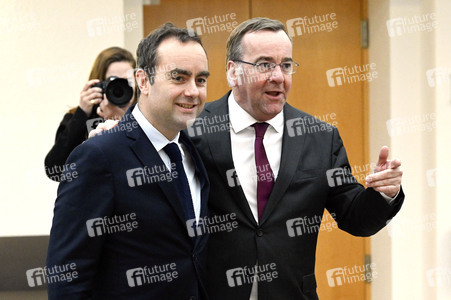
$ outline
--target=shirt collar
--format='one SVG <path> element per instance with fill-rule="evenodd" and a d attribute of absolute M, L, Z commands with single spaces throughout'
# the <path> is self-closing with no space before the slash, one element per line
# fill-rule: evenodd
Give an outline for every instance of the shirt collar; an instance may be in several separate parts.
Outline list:
<path fill-rule="evenodd" d="M 233 92 L 231 92 L 228 99 L 229 113 L 230 121 L 233 129 L 235 133 L 237 133 L 259 121 L 254 118 L 239 105 L 234 97 Z M 271 119 L 266 121 L 266 123 L 270 124 L 278 133 L 283 132 L 284 119 L 283 112 L 283 108 L 282 111 L 278 113 L 275 117 Z"/>
<path fill-rule="evenodd" d="M 132 114 L 150 141 L 158 153 L 161 150 L 169 143 L 174 142 L 180 147 L 179 143 L 180 131 L 173 140 L 169 140 L 150 123 L 142 113 L 139 108 L 139 103 L 133 108 Z M 183 150 L 182 153 L 183 156 Z"/>

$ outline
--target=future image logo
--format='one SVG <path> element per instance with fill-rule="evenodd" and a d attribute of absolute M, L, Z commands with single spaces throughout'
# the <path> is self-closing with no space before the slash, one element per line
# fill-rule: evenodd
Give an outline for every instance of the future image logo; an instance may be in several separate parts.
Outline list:
<path fill-rule="evenodd" d="M 378 78 L 378 74 L 376 70 L 376 63 L 369 63 L 371 64 L 359 65 L 355 65 L 351 67 L 347 66 L 330 69 L 326 71 L 326 75 L 329 87 L 336 87 L 356 83 L 363 81 L 371 82 L 373 79 Z"/>
<path fill-rule="evenodd" d="M 418 32 L 430 32 L 438 27 L 438 23 L 436 20 L 436 13 L 430 13 L 428 14 L 399 17 L 390 19 L 386 21 L 387 30 L 390 37 L 395 37 L 407 34 L 410 34 Z"/>
<path fill-rule="evenodd" d="M 53 85 L 67 81 L 71 81 L 78 78 L 79 72 L 76 67 L 75 63 L 69 63 L 67 64 L 63 64 L 32 68 L 26 71 L 26 76 L 29 87 L 35 88 L 47 85 Z"/>
<path fill-rule="evenodd" d="M 113 234 L 119 232 L 130 232 L 134 229 L 138 228 L 138 224 L 135 212 L 123 215 L 117 215 L 109 217 L 108 216 L 90 219 L 86 221 L 87 232 L 90 237 L 96 237 L 101 236 L 105 234 Z"/>
<path fill-rule="evenodd" d="M 146 166 L 144 168 L 140 167 L 127 170 L 126 173 L 127 182 L 130 187 L 137 187 L 141 186 L 145 184 L 151 184 L 161 182 L 171 182 L 178 177 L 178 173 L 175 169 L 175 163 L 171 163 L 171 171 L 167 169 L 165 165 L 155 165 L 150 168 Z"/>
<path fill-rule="evenodd" d="M 329 13 L 322 15 L 315 15 L 312 17 L 301 17 L 287 20 L 286 25 L 287 30 L 290 37 L 300 36 L 304 34 L 309 34 L 326 31 L 330 32 L 338 27 L 338 22 L 336 19 L 336 13 Z"/>
<path fill-rule="evenodd" d="M 426 273 L 427 281 L 429 286 L 432 287 L 436 287 L 451 286 L 451 268 L 442 267 L 438 267 L 438 268 L 429 269 Z"/>
<path fill-rule="evenodd" d="M 356 179 L 353 177 L 350 169 L 346 167 L 342 168 L 338 168 L 327 170 L 326 173 L 328 184 L 330 187 L 334 187 L 339 186 L 346 184 L 351 184 L 356 182 Z"/>
<path fill-rule="evenodd" d="M 150 284 L 162 282 L 166 282 L 170 283 L 174 280 L 178 279 L 178 273 L 176 263 L 170 263 L 162 265 L 156 265 L 149 267 L 147 266 L 130 269 L 126 271 L 126 276 L 128 285 L 133 288 L 147 284 Z"/>
<path fill-rule="evenodd" d="M 123 32 L 130 32 L 134 29 L 138 28 L 137 15 L 134 13 L 117 16 L 104 16 L 96 18 L 91 19 L 86 22 L 86 25 L 89 37 L 100 37 L 100 36 Z"/>
<path fill-rule="evenodd" d="M 126 275 L 128 283 L 129 286 L 132 287 L 140 286 L 144 284 L 145 283 L 144 270 L 143 268 L 134 268 L 136 269 L 131 269 L 126 271 Z"/>
<path fill-rule="evenodd" d="M 330 132 L 333 130 L 333 126 L 337 126 L 337 122 L 335 121 L 332 122 L 332 125 L 313 117 L 301 117 L 299 118 L 289 119 L 286 121 L 286 125 L 288 136 L 292 137 L 323 132 Z"/>
<path fill-rule="evenodd" d="M 241 286 L 247 284 L 251 284 L 255 281 L 260 282 L 272 282 L 273 280 L 278 278 L 278 273 L 276 263 L 269 263 L 250 267 L 241 267 L 227 270 L 226 273 L 227 280 L 229 287 L 236 287 Z"/>
<path fill-rule="evenodd" d="M 227 170 L 226 174 L 227 180 L 229 187 L 234 187 L 239 186 L 241 185 L 236 171 L 235 169 L 229 169 L 231 170 Z"/>
<path fill-rule="evenodd" d="M 438 67 L 436 68 L 430 69 L 426 71 L 426 75 L 428 84 L 431 87 L 442 86 L 440 85 L 448 84 L 449 86 L 451 79 L 450 81 L 451 73 L 451 68 L 443 67 Z"/>
<path fill-rule="evenodd" d="M 65 164 L 61 166 L 55 165 L 51 167 L 45 166 L 45 169 L 46 173 L 52 180 L 60 182 L 71 182 L 75 179 L 77 179 L 79 174 L 78 175 L 77 167 L 76 163 L 71 163 L 69 164 Z"/>
<path fill-rule="evenodd" d="M 427 114 L 393 118 L 386 121 L 387 130 L 390 136 L 398 136 L 402 135 L 423 132 L 430 132 L 436 128 L 436 113 L 429 113 Z"/>
<path fill-rule="evenodd" d="M 200 117 L 187 121 L 187 131 L 189 136 L 192 137 L 200 136 L 206 134 L 210 134 L 222 132 L 229 132 L 230 128 L 229 115 L 228 114 L 224 115 L 216 115 Z"/>
<path fill-rule="evenodd" d="M 407 218 L 402 216 L 398 216 L 388 221 L 386 226 L 388 233 L 390 237 L 398 240 L 403 239 L 409 238 L 410 236 L 425 233 L 432 233 L 437 225 L 436 215 L 433 213 L 429 213 L 423 215 L 419 217 L 413 217 Z"/>
<path fill-rule="evenodd" d="M 332 287 L 341 286 L 361 282 L 363 281 L 370 282 L 377 277 L 377 273 L 375 269 L 376 266 L 374 262 L 370 264 L 360 265 L 355 265 L 351 267 L 346 266 L 327 270 L 326 273 L 327 281 L 329 286 Z"/>
<path fill-rule="evenodd" d="M 211 234 L 219 232 L 230 232 L 238 227 L 238 222 L 235 213 L 231 213 L 224 215 L 216 215 L 208 217 L 200 218 L 196 223 L 196 219 L 191 219 L 186 221 L 187 230 L 190 237 L 195 237 L 200 236 L 206 234 Z"/>
<path fill-rule="evenodd" d="M 99 117 L 97 118 L 93 118 L 86 121 L 86 124 L 88 133 L 93 130 L 96 129 L 99 124 L 104 122 L 105 120 L 103 118 Z"/>
<path fill-rule="evenodd" d="M 236 20 L 236 13 L 228 13 L 223 15 L 215 15 L 211 17 L 205 16 L 187 20 L 186 22 L 186 26 L 188 30 L 189 34 L 193 36 L 195 32 L 199 36 L 206 34 L 210 34 L 218 32 L 222 32 L 225 31 L 230 32 L 239 24 Z"/>
<path fill-rule="evenodd" d="M 43 268 L 34 268 L 36 269 L 31 269 L 26 271 L 26 273 L 28 284 L 31 287 L 40 286 L 46 283 L 45 278 L 45 277 Z"/>
<path fill-rule="evenodd" d="M 145 180 L 144 179 L 144 168 L 138 167 L 140 168 L 136 168 L 128 170 L 126 172 L 127 181 L 130 187 L 140 186 L 144 184 Z"/>
<path fill-rule="evenodd" d="M 290 219 L 286 221 L 287 232 L 290 237 L 294 237 L 301 236 L 307 234 L 315 234 L 321 231 L 325 231 L 329 232 L 339 227 L 335 221 L 336 216 L 335 212 L 330 214 L 331 215 L 327 214 L 324 219 L 320 216 L 316 215 L 308 217 L 308 216 Z"/>
<path fill-rule="evenodd" d="M 76 263 L 68 263 L 64 265 L 55 265 L 50 267 L 46 266 L 27 270 L 26 273 L 27 280 L 29 287 L 34 287 L 41 286 L 45 284 L 50 284 L 62 282 L 69 282 L 69 283 L 78 278 L 78 273 Z"/>
<path fill-rule="evenodd" d="M 438 168 L 430 169 L 426 171 L 426 175 L 427 181 L 429 187 L 442 186 L 450 182 L 451 182 L 451 169 L 444 167 L 440 167 Z"/>

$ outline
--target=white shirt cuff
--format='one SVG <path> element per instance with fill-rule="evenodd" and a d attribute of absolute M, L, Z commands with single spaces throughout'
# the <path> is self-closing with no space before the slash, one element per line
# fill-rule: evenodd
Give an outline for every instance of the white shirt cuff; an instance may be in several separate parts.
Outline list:
<path fill-rule="evenodd" d="M 381 192 L 380 193 L 382 197 L 386 200 L 389 205 L 391 205 L 395 199 L 398 195 L 399 195 L 400 189 L 397 194 L 392 198 L 388 196 Z"/>

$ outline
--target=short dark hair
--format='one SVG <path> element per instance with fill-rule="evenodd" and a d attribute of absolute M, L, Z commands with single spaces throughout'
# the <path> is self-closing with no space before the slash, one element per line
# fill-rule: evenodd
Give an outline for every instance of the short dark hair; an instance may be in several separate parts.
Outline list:
<path fill-rule="evenodd" d="M 155 73 L 158 62 L 158 55 L 157 50 L 160 44 L 165 40 L 170 38 L 174 38 L 183 43 L 191 41 L 198 43 L 203 47 L 200 37 L 194 32 L 189 31 L 184 28 L 179 28 L 170 23 L 166 23 L 154 30 L 145 38 L 139 43 L 137 50 L 137 67 L 142 69 L 149 75 L 151 85 L 154 81 L 153 76 Z M 205 48 L 204 50 L 206 54 Z"/>
<path fill-rule="evenodd" d="M 256 17 L 243 22 L 236 27 L 231 33 L 228 39 L 226 49 L 226 65 L 228 61 L 238 60 L 242 59 L 242 47 L 241 43 L 242 39 L 246 33 L 251 32 L 255 32 L 265 30 L 276 32 L 283 30 L 291 40 L 283 23 L 277 20 L 273 20 L 268 18 Z"/>

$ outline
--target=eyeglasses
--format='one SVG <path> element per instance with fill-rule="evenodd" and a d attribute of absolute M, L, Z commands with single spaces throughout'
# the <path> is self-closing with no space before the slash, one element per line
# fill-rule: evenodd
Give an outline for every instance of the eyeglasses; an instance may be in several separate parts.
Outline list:
<path fill-rule="evenodd" d="M 279 66 L 281 70 L 284 74 L 289 75 L 295 73 L 299 65 L 298 63 L 292 61 L 284 62 L 278 64 L 266 62 L 260 63 L 252 63 L 240 60 L 235 60 L 235 62 L 239 62 L 247 64 L 254 66 L 257 70 L 258 72 L 262 73 L 266 73 L 271 72 L 275 70 L 276 66 Z"/>

